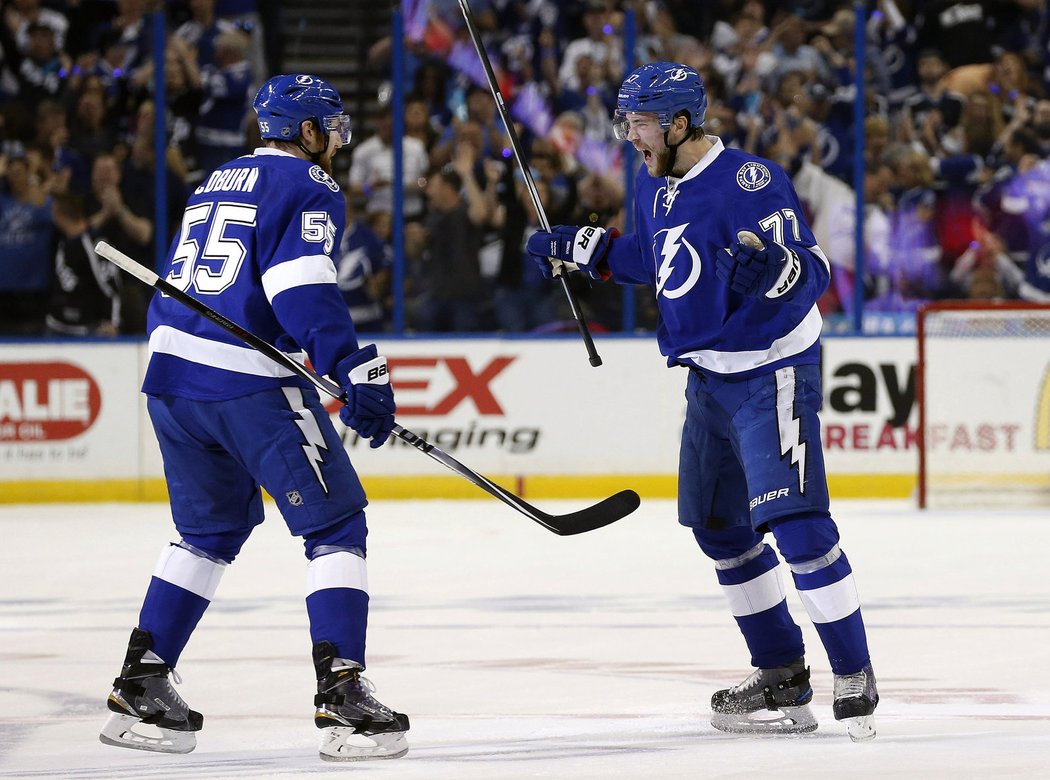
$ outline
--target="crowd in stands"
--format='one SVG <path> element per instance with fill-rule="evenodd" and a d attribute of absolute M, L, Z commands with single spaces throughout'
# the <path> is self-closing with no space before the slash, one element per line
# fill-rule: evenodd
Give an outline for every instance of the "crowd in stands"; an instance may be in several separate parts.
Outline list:
<path fill-rule="evenodd" d="M 830 0 L 470 0 L 550 223 L 627 227 L 624 171 L 638 167 L 634 152 L 613 140 L 610 121 L 618 86 L 630 65 L 657 59 L 685 62 L 700 71 L 709 92 L 706 132 L 779 164 L 792 176 L 818 241 L 833 263 L 832 286 L 819 304 L 826 315 L 851 315 L 860 284 L 865 311 L 909 314 L 926 301 L 949 298 L 1050 300 L 1050 22 L 1046 0 L 881 0 L 870 4 L 866 20 L 863 275 L 856 279 L 854 163 L 855 15 L 853 3 Z M 98 334 L 142 332 L 145 294 L 97 261 L 89 247 L 100 237 L 146 262 L 153 258 L 153 70 L 147 0 L 0 0 L 0 334 Z M 522 247 L 540 223 L 455 0 L 403 1 L 407 63 L 402 138 L 406 324 L 412 331 L 541 331 L 562 328 L 569 315 L 559 286 L 542 279 Z M 169 230 L 176 229 L 187 192 L 217 165 L 256 146 L 250 103 L 256 85 L 277 66 L 263 64 L 253 0 L 169 1 L 165 67 Z M 374 115 L 354 118 L 355 132 L 344 183 L 348 223 L 337 262 L 340 285 L 361 331 L 391 329 L 393 118 L 387 88 Z M 622 328 L 624 298 L 620 287 L 573 282 L 595 330 Z M 651 293 L 636 294 L 636 326 L 655 327 Z M 392 41 L 374 45 L 370 65 L 376 73 L 389 73 Z"/>
<path fill-rule="evenodd" d="M 1045 0 L 880 0 L 869 4 L 866 24 L 863 275 L 855 279 L 854 105 L 855 93 L 855 13 L 852 3 L 817 0 L 608 1 L 474 0 L 471 4 L 550 222 L 625 227 L 623 167 L 636 168 L 633 153 L 613 142 L 610 123 L 616 92 L 628 65 L 658 59 L 685 62 L 702 73 L 710 102 L 704 129 L 727 143 L 773 160 L 792 175 L 818 241 L 834 264 L 832 286 L 819 304 L 827 319 L 852 314 L 860 283 L 865 312 L 888 312 L 903 321 L 926 301 L 953 298 L 1050 300 L 1050 24 Z M 524 242 L 538 224 L 456 2 L 406 2 L 406 36 L 412 80 L 405 105 L 405 187 L 415 201 L 408 233 L 409 325 L 421 329 L 543 330 L 568 317 L 560 289 L 539 279 L 523 253 Z M 613 330 L 621 328 L 621 291 L 585 286 L 579 292 L 593 324 Z M 361 200 L 389 182 L 372 146 L 358 165 L 372 167 L 374 180 L 352 170 L 352 181 Z M 637 296 L 639 327 L 653 327 L 651 302 L 648 294 Z M 387 67 L 388 41 L 375 46 L 376 68 Z M 459 191 L 458 198 L 431 183 L 436 175 Z M 634 51 L 625 53 L 626 27 L 633 19 Z M 382 210 L 384 200 L 367 201 L 366 209 Z"/>
<path fill-rule="evenodd" d="M 106 335 L 143 333 L 147 287 L 133 282 L 126 284 L 112 265 L 99 259 L 91 249 L 100 238 L 147 264 L 153 264 L 155 215 L 154 90 L 152 13 L 155 8 L 166 9 L 165 86 L 167 212 L 163 221 L 171 232 L 178 228 L 187 193 L 214 167 L 249 150 L 252 123 L 247 122 L 251 97 L 264 69 L 258 9 L 254 0 L 178 0 L 160 4 L 143 0 L 1 0 L 0 5 L 0 335 Z"/>

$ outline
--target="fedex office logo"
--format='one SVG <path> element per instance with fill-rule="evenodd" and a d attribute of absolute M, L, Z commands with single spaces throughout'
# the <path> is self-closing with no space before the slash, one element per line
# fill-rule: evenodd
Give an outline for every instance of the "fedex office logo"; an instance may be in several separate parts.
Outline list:
<path fill-rule="evenodd" d="M 498 356 L 473 367 L 465 357 L 447 356 L 426 358 L 408 357 L 389 357 L 388 362 L 398 406 L 398 414 L 406 416 L 414 415 L 429 416 L 447 415 L 464 403 L 472 404 L 480 415 L 503 415 L 504 411 L 493 391 L 492 383 L 516 358 L 507 356 Z"/>
<path fill-rule="evenodd" d="M 73 438 L 87 430 L 98 416 L 101 406 L 101 393 L 95 380 L 81 368 L 65 362 L 41 362 L 37 363 L 0 363 L 0 442 L 23 441 L 53 441 Z"/>
<path fill-rule="evenodd" d="M 494 391 L 493 382 L 517 358 L 510 356 L 497 356 L 487 360 L 469 359 L 460 356 L 414 357 L 395 357 L 387 355 L 388 369 L 396 400 L 398 416 L 440 416 L 449 414 L 465 404 L 473 407 L 473 411 L 482 415 L 504 415 L 504 411 Z M 333 402 L 328 408 L 331 413 L 338 409 L 339 402 Z"/>

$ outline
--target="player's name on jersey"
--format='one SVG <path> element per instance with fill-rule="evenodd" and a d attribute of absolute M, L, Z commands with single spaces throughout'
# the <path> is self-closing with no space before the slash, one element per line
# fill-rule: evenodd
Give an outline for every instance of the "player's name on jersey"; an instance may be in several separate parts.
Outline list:
<path fill-rule="evenodd" d="M 216 191 L 225 191 L 252 192 L 259 178 L 259 169 L 255 167 L 248 167 L 242 168 L 238 167 L 218 170 L 212 173 L 206 182 L 201 185 L 195 190 L 195 194 L 201 194 Z"/>

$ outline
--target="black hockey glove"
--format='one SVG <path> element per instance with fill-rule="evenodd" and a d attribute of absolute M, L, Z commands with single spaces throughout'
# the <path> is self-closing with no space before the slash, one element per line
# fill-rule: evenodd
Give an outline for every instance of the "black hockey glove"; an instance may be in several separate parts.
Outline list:
<path fill-rule="evenodd" d="M 339 416 L 342 422 L 365 439 L 370 439 L 370 448 L 377 448 L 386 442 L 393 428 L 396 409 L 392 388 L 390 384 L 386 358 L 378 355 L 376 345 L 369 345 L 343 359 L 336 367 L 336 377 L 346 394 L 347 402 L 340 410 Z"/>
<path fill-rule="evenodd" d="M 608 230 L 591 226 L 583 227 L 559 225 L 552 227 L 551 232 L 537 231 L 527 239 L 526 249 L 547 279 L 553 278 L 554 272 L 553 260 L 560 261 L 568 271 L 580 271 L 596 279 L 607 279 L 610 275 L 609 271 L 601 266 L 607 255 L 613 239 L 620 234 L 616 229 Z"/>
<path fill-rule="evenodd" d="M 715 275 L 734 291 L 748 296 L 772 299 L 782 298 L 790 299 L 793 290 L 803 275 L 799 257 L 791 250 L 779 244 L 773 243 L 764 244 L 758 236 L 749 231 L 742 230 L 737 232 L 737 242 L 726 248 L 718 250 L 715 259 Z"/>

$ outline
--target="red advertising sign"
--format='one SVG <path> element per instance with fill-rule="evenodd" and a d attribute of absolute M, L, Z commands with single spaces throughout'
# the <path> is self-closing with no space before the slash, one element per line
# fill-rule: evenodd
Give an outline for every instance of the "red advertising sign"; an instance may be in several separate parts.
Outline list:
<path fill-rule="evenodd" d="M 58 441 L 72 438 L 89 429 L 98 416 L 101 406 L 101 396 L 99 388 L 93 377 L 77 366 L 63 362 L 28 362 L 24 363 L 0 363 L 0 442 Z"/>

